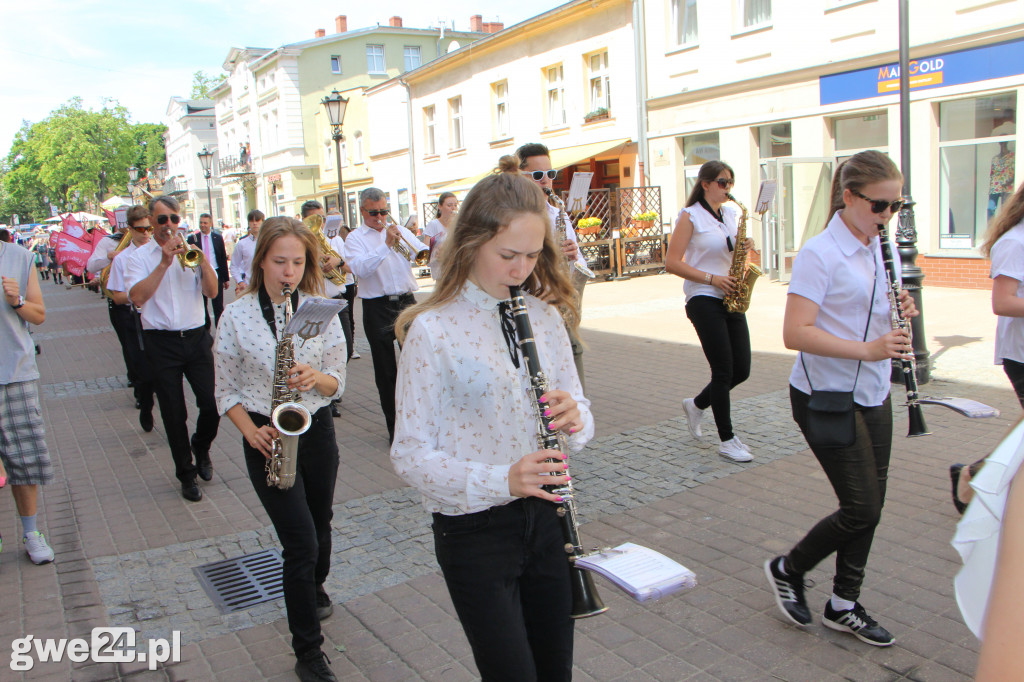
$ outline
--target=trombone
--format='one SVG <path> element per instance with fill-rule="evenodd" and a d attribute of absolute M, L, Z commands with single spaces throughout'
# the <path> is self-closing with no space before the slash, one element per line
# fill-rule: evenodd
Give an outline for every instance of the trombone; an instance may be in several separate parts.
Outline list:
<path fill-rule="evenodd" d="M 390 219 L 390 223 L 385 222 L 385 230 L 392 225 L 399 229 L 399 237 L 392 248 L 406 259 L 420 266 L 425 266 L 429 263 L 430 257 L 430 250 L 422 243 L 415 244 L 409 241 L 402 232 L 400 227 L 388 214 L 387 218 Z"/>

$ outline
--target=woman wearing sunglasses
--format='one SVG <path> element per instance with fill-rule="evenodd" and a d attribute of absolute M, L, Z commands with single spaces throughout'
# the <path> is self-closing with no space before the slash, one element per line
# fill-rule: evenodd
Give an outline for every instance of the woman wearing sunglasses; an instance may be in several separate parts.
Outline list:
<path fill-rule="evenodd" d="M 783 333 L 786 347 L 801 352 L 789 377 L 792 414 L 840 501 L 838 510 L 818 522 L 787 554 L 765 561 L 764 569 L 782 614 L 790 622 L 803 627 L 813 621 L 804 596 L 804 575 L 833 553 L 837 554 L 832 594 L 824 609 L 823 624 L 875 646 L 890 646 L 895 638 L 867 614 L 859 599 L 873 537 L 884 503 L 892 437 L 890 390 L 891 359 L 911 357 L 910 335 L 903 329 L 892 330 L 887 278 L 880 251 L 878 225 L 888 223 L 901 207 L 902 174 L 887 156 L 874 150 L 858 153 L 840 165 L 833 180 L 831 213 L 826 230 L 806 242 L 795 259 L 788 294 Z M 817 399 L 825 392 L 852 393 L 849 408 L 837 410 L 850 426 L 847 439 L 814 432 L 821 412 L 811 410 L 812 390 Z M 919 314 L 905 289 L 900 296 L 900 306 L 908 318 Z"/>
<path fill-rule="evenodd" d="M 731 417 L 730 390 L 748 378 L 751 361 L 750 339 L 745 314 L 729 312 L 723 302 L 724 296 L 735 291 L 737 280 L 729 274 L 737 232 L 738 209 L 728 204 L 735 175 L 730 166 L 720 161 L 709 161 L 700 168 L 696 183 L 677 219 L 666 257 L 666 271 L 685 280 L 686 313 L 695 329 L 711 370 L 710 382 L 695 396 L 682 401 L 690 432 L 696 439 L 702 436 L 701 421 L 705 409 L 711 407 L 720 440 L 719 455 L 736 462 L 748 462 L 753 458 L 749 449 L 734 432 Z M 746 240 L 748 250 L 753 248 L 753 240 Z"/>

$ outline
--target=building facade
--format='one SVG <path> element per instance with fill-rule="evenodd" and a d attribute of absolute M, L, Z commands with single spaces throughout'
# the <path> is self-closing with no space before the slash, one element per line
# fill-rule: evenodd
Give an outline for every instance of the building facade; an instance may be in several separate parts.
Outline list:
<path fill-rule="evenodd" d="M 197 229 L 199 214 L 210 213 L 216 224 L 224 215 L 219 179 L 216 173 L 216 157 L 217 140 L 213 101 L 206 99 L 186 99 L 173 96 L 168 103 L 165 122 L 168 131 L 164 134 L 167 170 L 165 190 L 181 202 L 183 215 Z M 205 148 L 215 153 L 209 188 L 198 154 Z"/>

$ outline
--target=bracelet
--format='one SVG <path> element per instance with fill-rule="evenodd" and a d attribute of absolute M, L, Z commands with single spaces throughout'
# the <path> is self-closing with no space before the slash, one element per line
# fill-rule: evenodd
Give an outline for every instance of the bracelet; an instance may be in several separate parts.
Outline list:
<path fill-rule="evenodd" d="M 705 273 L 705 277 L 704 280 L 706 284 L 711 284 L 713 279 L 713 275 L 710 273 Z"/>

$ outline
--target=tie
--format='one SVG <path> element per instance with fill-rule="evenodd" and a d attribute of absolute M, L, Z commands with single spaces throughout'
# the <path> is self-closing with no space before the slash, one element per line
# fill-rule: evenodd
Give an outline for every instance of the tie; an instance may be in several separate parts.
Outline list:
<path fill-rule="evenodd" d="M 511 311 L 511 302 L 502 300 L 499 304 L 499 314 L 502 332 L 509 352 L 510 357 L 517 370 L 520 366 L 518 344 L 516 338 L 516 331 Z"/>
<path fill-rule="evenodd" d="M 213 262 L 212 257 L 212 250 L 211 239 L 209 235 L 203 235 L 203 249 L 207 259 L 211 264 Z"/>

